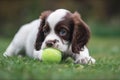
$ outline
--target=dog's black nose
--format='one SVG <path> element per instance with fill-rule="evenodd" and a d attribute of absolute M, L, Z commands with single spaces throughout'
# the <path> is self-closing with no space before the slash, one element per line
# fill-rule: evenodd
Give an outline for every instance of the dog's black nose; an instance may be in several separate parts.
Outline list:
<path fill-rule="evenodd" d="M 56 42 L 56 40 L 49 40 L 46 42 L 46 46 L 49 47 L 53 47 Z"/>
<path fill-rule="evenodd" d="M 52 42 L 46 42 L 46 46 L 49 47 L 51 47 L 55 44 Z"/>

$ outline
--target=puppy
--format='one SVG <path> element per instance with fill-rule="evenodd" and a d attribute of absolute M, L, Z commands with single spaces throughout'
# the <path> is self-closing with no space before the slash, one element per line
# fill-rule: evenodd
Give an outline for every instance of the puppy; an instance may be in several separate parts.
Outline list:
<path fill-rule="evenodd" d="M 71 13 L 70 11 L 63 9 L 58 9 L 54 11 L 44 11 L 41 15 L 39 19 L 35 20 L 30 23 L 23 25 L 18 32 L 17 32 L 12 41 L 8 47 L 3 55 L 6 57 L 9 56 L 18 55 L 21 50 L 25 50 L 27 55 L 30 57 L 37 59 L 42 60 L 42 52 L 44 48 L 52 47 L 55 48 L 60 49 L 58 50 L 62 51 L 63 58 L 71 57 L 72 58 L 75 60 L 75 63 L 85 64 L 92 63 L 94 64 L 95 63 L 95 59 L 90 56 L 87 48 L 86 45 L 90 37 L 90 31 L 88 26 L 81 18 L 80 14 L 77 12 Z"/>

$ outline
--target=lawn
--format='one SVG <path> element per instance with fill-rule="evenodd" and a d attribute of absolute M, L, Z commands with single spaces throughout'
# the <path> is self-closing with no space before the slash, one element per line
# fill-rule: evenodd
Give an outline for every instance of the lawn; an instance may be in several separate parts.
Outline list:
<path fill-rule="evenodd" d="M 11 39 L 4 38 L 0 38 L 0 80 L 9 80 L 13 79 L 18 80 L 34 80 L 38 79 L 45 80 L 84 80 L 82 79 L 90 80 L 88 79 L 96 80 L 100 79 L 109 80 L 111 79 L 116 80 L 120 80 L 120 38 L 106 37 L 92 37 L 88 45 L 90 52 L 91 56 L 93 56 L 96 60 L 96 64 L 94 65 L 80 65 L 71 63 L 70 61 L 62 62 L 58 64 L 47 64 L 37 61 L 39 60 L 34 60 L 30 58 L 26 57 L 17 57 L 6 58 L 2 56 L 2 55 L 9 43 L 10 43 Z"/>

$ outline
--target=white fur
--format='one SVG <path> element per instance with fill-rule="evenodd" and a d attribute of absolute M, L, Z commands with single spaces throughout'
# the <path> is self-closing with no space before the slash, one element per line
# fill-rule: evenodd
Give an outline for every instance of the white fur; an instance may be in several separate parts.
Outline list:
<path fill-rule="evenodd" d="M 47 21 L 51 27 L 52 29 L 53 30 L 57 23 L 61 21 L 64 16 L 65 16 L 67 12 L 70 12 L 68 11 L 63 9 L 59 9 L 57 10 L 50 15 L 49 16 L 47 19 Z"/>
<path fill-rule="evenodd" d="M 46 48 L 46 44 L 45 43 L 50 40 L 55 40 L 55 39 L 59 41 L 56 43 L 55 42 L 54 48 L 57 48 L 63 52 L 64 52 L 68 49 L 68 45 L 62 43 L 62 42 L 58 36 L 56 35 L 54 30 L 57 23 L 61 21 L 64 16 L 65 16 L 68 11 L 63 9 L 58 9 L 60 10 L 57 10 L 51 14 L 49 16 L 46 21 L 47 21 L 50 27 L 50 32 L 45 39 L 41 48 L 43 49 Z M 67 41 L 63 40 L 64 43 L 67 43 Z"/>
<path fill-rule="evenodd" d="M 14 38 L 8 47 L 3 55 L 5 56 L 9 56 L 18 55 L 19 52 L 23 49 L 27 50 L 26 51 L 26 54 L 31 57 L 33 57 L 33 53 L 34 45 L 36 37 L 40 23 L 40 21 L 42 20 L 38 19 L 36 20 L 35 20 L 32 22 L 22 26 L 18 32 L 16 34 Z"/>
<path fill-rule="evenodd" d="M 84 50 L 79 52 L 81 53 L 80 54 L 76 54 L 75 56 L 76 58 L 75 63 L 90 64 L 94 64 L 95 63 L 95 59 L 90 56 L 89 53 L 89 52 L 86 46 L 84 46 Z"/>
<path fill-rule="evenodd" d="M 63 44 L 60 38 L 56 35 L 54 30 L 55 26 L 58 22 L 62 20 L 62 19 L 68 11 L 64 9 L 59 9 L 57 10 L 48 16 L 47 20 L 50 26 L 51 30 L 49 34 L 47 36 L 43 42 L 43 43 L 40 50 L 38 51 L 36 51 L 36 49 L 34 47 L 38 31 L 39 25 L 40 27 L 41 20 L 39 19 L 35 20 L 32 22 L 22 26 L 19 31 L 18 31 L 10 44 L 6 50 L 3 55 L 6 57 L 9 56 L 18 55 L 19 52 L 23 49 L 25 50 L 27 55 L 30 57 L 36 58 L 37 59 L 42 60 L 42 52 L 43 50 L 46 46 L 45 42 L 49 40 L 53 40 L 56 39 L 60 42 L 55 43 L 54 47 L 57 48 L 62 51 L 69 55 L 69 54 L 75 56 L 75 63 L 89 64 L 88 63 L 88 62 L 95 63 L 95 59 L 90 56 L 89 57 L 89 53 L 87 47 L 86 48 L 85 46 L 83 51 L 80 51 L 80 54 L 76 54 L 72 53 L 71 47 L 69 48 L 68 42 L 64 40 L 63 39 Z"/>

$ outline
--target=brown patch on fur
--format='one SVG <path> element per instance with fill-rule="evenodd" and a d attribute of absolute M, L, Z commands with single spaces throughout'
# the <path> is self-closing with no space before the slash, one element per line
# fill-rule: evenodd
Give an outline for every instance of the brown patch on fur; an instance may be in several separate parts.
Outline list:
<path fill-rule="evenodd" d="M 90 31 L 87 24 L 82 20 L 79 13 L 77 12 L 73 13 L 75 14 L 69 13 L 65 15 L 67 16 L 63 17 L 63 21 L 60 21 L 56 26 L 55 31 L 58 36 L 62 39 L 69 41 L 71 44 L 72 42 L 72 52 L 75 53 L 79 53 L 79 51 L 83 51 L 82 50 L 87 43 L 90 37 Z M 41 22 L 39 29 L 39 31 L 37 35 L 36 43 L 35 44 L 35 48 L 36 50 L 40 50 L 43 40 L 44 42 L 45 36 L 45 35 L 43 31 L 43 29 L 44 31 L 43 26 L 45 26 L 47 17 L 51 14 L 51 11 L 46 11 L 42 13 L 40 17 L 42 21 Z M 60 36 L 59 34 L 59 30 L 60 32 L 61 28 L 66 29 L 68 33 L 66 36 Z"/>
<path fill-rule="evenodd" d="M 90 31 L 87 24 L 82 20 L 78 12 L 75 12 L 72 16 L 72 17 L 74 21 L 74 29 L 72 43 L 72 51 L 75 53 L 79 53 L 80 50 L 81 52 L 84 47 L 84 45 L 86 45 L 90 37 Z"/>
<path fill-rule="evenodd" d="M 61 40 L 65 39 L 64 40 L 71 42 L 73 32 L 74 24 L 72 17 L 71 18 L 72 13 L 68 13 L 62 18 L 63 20 L 58 23 L 55 28 L 55 30 L 56 34 L 61 38 Z M 65 29 L 67 32 L 67 34 L 63 36 L 59 36 L 61 35 L 59 33 L 61 29 Z"/>
<path fill-rule="evenodd" d="M 37 38 L 35 44 L 35 48 L 36 50 L 40 50 L 43 40 L 44 42 L 45 36 L 43 31 L 43 27 L 45 24 L 45 22 L 47 18 L 52 12 L 53 11 L 43 11 L 45 12 L 41 13 L 40 19 L 42 20 L 40 25 L 39 30 L 37 36 Z"/>

